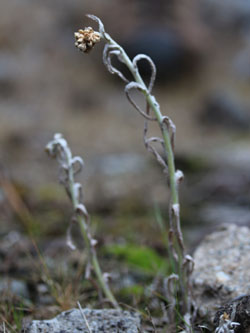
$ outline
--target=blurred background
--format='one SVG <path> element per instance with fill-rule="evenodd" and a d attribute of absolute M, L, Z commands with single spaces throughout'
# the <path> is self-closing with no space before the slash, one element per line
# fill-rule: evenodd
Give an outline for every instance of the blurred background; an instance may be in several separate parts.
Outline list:
<path fill-rule="evenodd" d="M 250 2 L 243 0 L 188 0 L 157 0 L 105 0 L 73 0 L 9 0 L 0 3 L 0 162 L 1 166 L 0 185 L 0 199 L 1 237 L 7 237 L 10 231 L 27 232 L 27 227 L 47 237 L 64 236 L 72 211 L 63 189 L 58 183 L 57 164 L 46 156 L 44 148 L 57 132 L 62 133 L 70 144 L 73 154 L 83 156 L 85 163 L 84 172 L 77 178 L 83 185 L 85 202 L 92 216 L 98 238 L 104 242 L 123 240 L 158 247 L 161 237 L 159 227 L 155 221 L 157 216 L 167 220 L 168 210 L 168 192 L 162 171 L 151 155 L 146 152 L 143 143 L 143 120 L 128 102 L 123 91 L 124 85 L 119 79 L 109 74 L 101 62 L 103 45 L 98 44 L 90 54 L 82 54 L 74 46 L 74 32 L 86 26 L 97 26 L 84 15 L 91 12 L 101 18 L 108 33 L 125 47 L 129 54 L 146 53 L 152 57 L 157 67 L 157 81 L 153 92 L 160 104 L 163 114 L 170 116 L 177 126 L 176 147 L 176 166 L 185 173 L 185 179 L 180 188 L 182 215 L 185 237 L 190 248 L 194 247 L 205 233 L 224 223 L 250 224 L 250 38 Z M 147 80 L 148 68 L 142 64 L 141 72 Z"/>
<path fill-rule="evenodd" d="M 72 209 L 64 190 L 59 183 L 57 163 L 49 159 L 43 149 L 56 133 L 62 133 L 68 141 L 73 153 L 84 157 L 85 167 L 77 180 L 83 184 L 84 200 L 92 217 L 92 228 L 99 242 L 98 252 L 103 266 L 113 274 L 115 292 L 123 293 L 118 299 L 137 307 L 144 290 L 145 273 L 150 274 L 149 281 L 155 278 L 156 269 L 167 265 L 161 224 L 168 221 L 168 191 L 163 173 L 155 160 L 144 148 L 143 139 L 144 120 L 130 105 L 124 94 L 124 83 L 108 73 L 102 62 L 103 43 L 97 44 L 90 54 L 82 54 L 74 47 L 74 32 L 81 28 L 97 25 L 84 15 L 91 12 L 101 18 L 108 33 L 125 48 L 131 57 L 139 53 L 149 54 L 157 65 L 157 77 L 153 92 L 161 106 L 162 113 L 171 117 L 176 125 L 176 166 L 184 172 L 185 178 L 180 187 L 181 217 L 186 243 L 191 252 L 205 235 L 222 224 L 250 225 L 250 2 L 245 0 L 181 0 L 177 1 L 169 0 L 84 0 L 8 0 L 0 2 L 0 275 L 0 320 L 19 328 L 23 314 L 39 318 L 52 316 L 61 310 L 75 307 L 76 301 L 92 302 L 97 299 L 96 289 L 81 279 L 86 259 L 81 251 L 71 253 L 65 243 L 66 230 L 72 215 Z M 147 293 L 145 304 L 156 310 L 155 297 L 149 299 Z M 147 81 L 149 70 L 143 61 L 140 70 Z M 82 245 L 77 230 L 73 230 L 74 238 L 81 249 Z M 130 270 L 130 263 L 138 270 Z"/>

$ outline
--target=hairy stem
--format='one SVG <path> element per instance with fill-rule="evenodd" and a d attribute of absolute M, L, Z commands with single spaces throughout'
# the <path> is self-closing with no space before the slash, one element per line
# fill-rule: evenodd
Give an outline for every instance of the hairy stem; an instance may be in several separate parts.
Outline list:
<path fill-rule="evenodd" d="M 173 212 L 176 222 L 176 228 L 178 231 L 178 242 L 182 250 L 182 255 L 184 255 L 183 239 L 180 226 L 180 222 L 179 215 L 180 217 L 179 205 L 179 201 L 178 188 L 176 178 L 176 174 L 174 157 L 174 153 L 172 147 L 170 135 L 168 130 L 164 124 L 164 117 L 160 111 L 160 107 L 155 98 L 149 91 L 140 74 L 138 70 L 134 65 L 122 47 L 113 40 L 109 35 L 105 33 L 103 37 L 108 44 L 113 46 L 120 51 L 120 57 L 128 68 L 133 76 L 135 81 L 143 87 L 142 92 L 145 96 L 147 102 L 153 111 L 160 127 L 162 132 L 167 159 L 168 170 L 168 174 L 170 186 L 171 202 L 174 207 Z"/>
<path fill-rule="evenodd" d="M 170 226 L 169 235 L 170 259 L 174 267 L 174 271 L 179 275 L 179 292 L 181 292 L 183 301 L 182 308 L 185 313 L 190 313 L 190 303 L 189 277 L 189 273 L 187 277 L 183 271 L 183 267 L 185 255 L 185 251 L 183 237 L 180 222 L 180 210 L 178 188 L 178 180 L 175 164 L 173 147 L 173 143 L 169 129 L 169 127 L 165 122 L 166 118 L 171 122 L 167 117 L 163 116 L 160 110 L 160 107 L 154 96 L 151 93 L 152 83 L 147 87 L 139 72 L 138 68 L 130 59 L 122 47 L 118 44 L 106 33 L 100 32 L 103 39 L 113 48 L 119 51 L 119 55 L 118 57 L 127 67 L 131 73 L 136 83 L 143 89 L 139 89 L 144 95 L 146 99 L 148 107 L 152 110 L 159 125 L 162 134 L 164 147 L 167 160 L 167 166 L 170 189 L 170 195 L 171 199 L 170 204 L 170 221 L 173 217 L 173 225 L 171 221 L 173 231 Z M 174 242 L 173 235 L 176 240 L 176 245 Z M 175 287 L 175 293 L 177 296 L 177 290 Z M 121 77 L 122 75 L 117 74 Z"/>
<path fill-rule="evenodd" d="M 59 133 L 54 136 L 54 140 L 49 143 L 46 148 L 47 152 L 53 157 L 56 157 L 60 165 L 60 169 L 65 175 L 62 181 L 64 185 L 72 203 L 74 212 L 75 212 L 75 217 L 79 225 L 80 229 L 86 248 L 88 256 L 89 262 L 93 268 L 99 284 L 103 292 L 108 299 L 111 303 L 116 309 L 120 309 L 118 304 L 109 287 L 104 277 L 101 269 L 99 263 L 96 253 L 95 249 L 95 245 L 96 241 L 92 238 L 89 229 L 89 216 L 87 211 L 84 205 L 80 201 L 80 193 L 81 185 L 75 182 L 74 175 L 79 172 L 83 163 L 82 159 L 78 157 L 72 158 L 72 154 L 70 149 L 66 141 Z M 74 166 L 76 162 L 80 163 L 80 168 L 76 170 Z"/>
<path fill-rule="evenodd" d="M 78 215 L 77 218 L 83 238 L 87 248 L 88 253 L 90 257 L 91 263 L 99 283 L 105 295 L 116 309 L 119 309 L 119 306 L 108 285 L 105 280 L 101 269 L 99 263 L 94 246 L 91 245 L 91 239 L 88 234 L 88 227 L 87 222 L 82 215 Z M 70 194 L 74 210 L 75 211 L 76 211 L 78 206 L 80 203 L 78 198 L 76 197 L 74 189 L 74 173 L 73 168 L 69 168 L 69 176 Z M 70 157 L 69 155 L 68 158 Z"/>

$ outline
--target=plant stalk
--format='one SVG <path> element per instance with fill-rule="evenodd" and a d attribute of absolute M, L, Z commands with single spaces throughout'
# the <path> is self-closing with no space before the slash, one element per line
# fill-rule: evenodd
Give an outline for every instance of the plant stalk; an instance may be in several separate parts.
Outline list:
<path fill-rule="evenodd" d="M 132 62 L 122 47 L 118 44 L 108 35 L 103 37 L 110 45 L 114 45 L 116 48 L 120 50 L 123 61 L 130 71 L 134 78 L 136 82 L 140 84 L 144 88 L 142 91 L 146 98 L 148 104 L 149 104 L 155 115 L 162 132 L 164 141 L 164 145 L 166 150 L 167 155 L 168 173 L 170 185 L 170 189 L 172 205 L 178 205 L 179 207 L 179 202 L 178 189 L 175 174 L 175 167 L 174 154 L 172 148 L 170 137 L 168 130 L 163 126 L 163 121 L 164 117 L 161 113 L 159 104 L 156 102 L 155 97 L 148 92 L 145 92 L 148 90 L 138 70 L 136 70 Z"/>
<path fill-rule="evenodd" d="M 171 204 L 170 219 L 174 217 L 174 231 L 177 242 L 176 247 L 177 245 L 177 257 L 175 260 L 174 249 L 170 250 L 170 256 L 172 262 L 175 263 L 175 270 L 179 277 L 180 289 L 182 290 L 184 298 L 184 307 L 188 312 L 188 300 L 187 281 L 185 281 L 185 277 L 182 270 L 185 254 L 183 239 L 180 222 L 180 210 L 178 189 L 173 148 L 169 131 L 164 123 L 164 118 L 160 110 L 160 107 L 155 98 L 148 89 L 141 76 L 138 70 L 134 65 L 122 47 L 113 40 L 106 32 L 102 37 L 104 38 L 107 43 L 113 46 L 120 51 L 119 57 L 122 61 L 129 69 L 136 83 L 140 84 L 143 90 L 141 90 L 145 97 L 147 102 L 154 114 L 161 130 L 163 138 L 164 146 L 167 158 L 168 174 L 170 189 Z"/>
<path fill-rule="evenodd" d="M 77 220 L 79 224 L 82 235 L 84 239 L 85 245 L 87 248 L 88 253 L 90 257 L 91 263 L 92 265 L 98 281 L 105 295 L 116 309 L 120 309 L 120 308 L 117 302 L 103 276 L 102 270 L 101 270 L 94 246 L 91 245 L 91 239 L 89 238 L 88 231 L 88 226 L 86 221 L 83 216 L 78 215 Z M 68 173 L 69 179 L 69 190 L 74 210 L 75 212 L 77 209 L 77 207 L 80 203 L 74 192 L 74 174 L 73 167 L 69 167 Z M 67 159 L 70 166 L 70 161 L 71 157 L 67 155 Z"/>

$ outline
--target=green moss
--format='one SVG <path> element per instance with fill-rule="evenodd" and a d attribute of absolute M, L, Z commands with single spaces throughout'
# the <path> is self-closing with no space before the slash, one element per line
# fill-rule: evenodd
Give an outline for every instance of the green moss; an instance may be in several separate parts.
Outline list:
<path fill-rule="evenodd" d="M 106 249 L 107 253 L 111 254 L 115 256 L 120 259 L 124 260 L 128 265 L 141 270 L 148 273 L 156 274 L 157 272 L 161 272 L 165 275 L 169 269 L 169 264 L 166 259 L 158 255 L 157 252 L 152 249 L 145 246 L 139 246 L 134 244 L 130 244 L 120 245 L 115 244 L 113 245 L 109 245 Z"/>
<path fill-rule="evenodd" d="M 134 285 L 122 288 L 120 291 L 121 296 L 125 297 L 133 295 L 134 296 L 139 297 L 143 296 L 144 292 L 144 286 L 137 284 Z"/>

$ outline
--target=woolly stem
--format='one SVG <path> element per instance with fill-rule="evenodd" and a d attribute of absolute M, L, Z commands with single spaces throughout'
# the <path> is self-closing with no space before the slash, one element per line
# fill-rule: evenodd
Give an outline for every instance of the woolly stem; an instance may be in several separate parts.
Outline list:
<path fill-rule="evenodd" d="M 74 211 L 76 215 L 76 219 L 79 225 L 80 229 L 87 251 L 89 261 L 92 266 L 100 286 L 103 292 L 108 299 L 116 309 L 120 309 L 118 304 L 109 287 L 104 277 L 96 254 L 94 241 L 92 238 L 89 229 L 89 216 L 87 211 L 84 205 L 80 203 L 80 193 L 79 188 L 81 187 L 80 184 L 75 183 L 74 175 L 81 169 L 83 162 L 79 157 L 72 158 L 72 154 L 70 149 L 66 141 L 59 133 L 54 136 L 54 140 L 49 143 L 46 148 L 47 152 L 53 157 L 56 157 L 59 163 L 61 171 L 65 172 L 66 176 L 62 181 L 64 185 L 72 203 Z M 80 169 L 76 170 L 74 168 L 74 163 L 80 163 Z"/>
<path fill-rule="evenodd" d="M 104 278 L 96 253 L 94 246 L 91 245 L 91 240 L 88 234 L 88 227 L 87 222 L 82 215 L 78 215 L 77 218 L 84 241 L 86 245 L 89 257 L 98 281 L 104 293 L 109 300 L 116 309 L 119 309 L 119 306 L 109 287 Z M 69 189 L 74 211 L 76 211 L 79 204 L 80 204 L 79 200 L 75 194 L 74 187 L 75 182 L 74 181 L 74 171 L 71 163 L 70 162 L 71 156 L 67 155 L 67 160 L 69 164 L 68 174 L 69 176 Z"/>
<path fill-rule="evenodd" d="M 168 174 L 170 186 L 171 202 L 173 207 L 176 207 L 172 211 L 176 221 L 176 230 L 178 230 L 177 235 L 178 242 L 182 251 L 182 260 L 184 256 L 184 250 L 183 239 L 180 226 L 180 222 L 179 215 L 180 217 L 179 205 L 179 201 L 178 188 L 176 178 L 176 174 L 174 157 L 174 153 L 172 147 L 170 135 L 168 130 L 164 124 L 164 117 L 160 111 L 160 107 L 155 98 L 149 91 L 140 74 L 137 68 L 133 64 L 127 54 L 122 47 L 111 38 L 107 33 L 103 34 L 101 32 L 101 37 L 110 45 L 114 46 L 118 50 L 120 51 L 119 58 L 122 59 L 123 63 L 127 66 L 134 78 L 135 82 L 139 83 L 143 87 L 142 92 L 145 96 L 147 102 L 153 111 L 155 115 L 163 136 L 165 151 L 166 151 L 168 170 Z"/>

